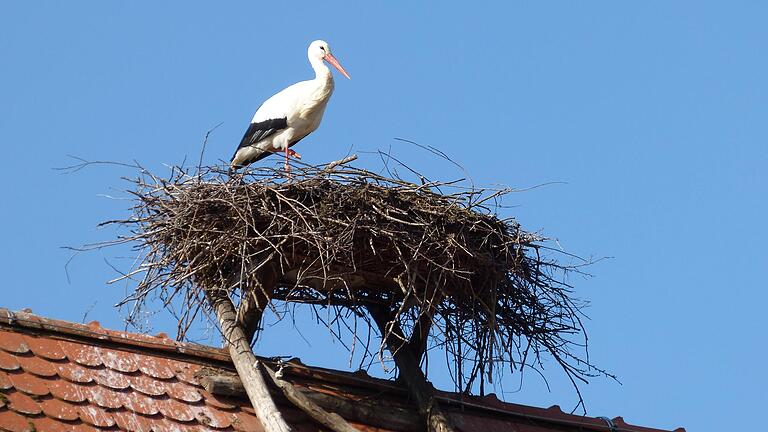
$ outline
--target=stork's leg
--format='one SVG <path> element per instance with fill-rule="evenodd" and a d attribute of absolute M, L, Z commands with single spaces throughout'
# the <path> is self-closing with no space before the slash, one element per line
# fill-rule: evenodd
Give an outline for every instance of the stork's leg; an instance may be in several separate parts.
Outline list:
<path fill-rule="evenodd" d="M 287 174 L 289 178 L 291 177 L 290 172 L 290 168 L 289 161 L 290 157 L 295 157 L 293 158 L 301 159 L 301 155 L 293 150 L 287 147 L 286 146 L 285 153 L 285 169 Z"/>
<path fill-rule="evenodd" d="M 302 157 L 300 154 L 291 149 L 289 149 L 288 152 L 290 156 L 299 159 L 303 158 Z"/>
<path fill-rule="evenodd" d="M 290 178 L 290 167 L 289 162 L 290 150 L 288 146 L 286 144 L 285 153 L 285 170 L 289 178 Z"/>

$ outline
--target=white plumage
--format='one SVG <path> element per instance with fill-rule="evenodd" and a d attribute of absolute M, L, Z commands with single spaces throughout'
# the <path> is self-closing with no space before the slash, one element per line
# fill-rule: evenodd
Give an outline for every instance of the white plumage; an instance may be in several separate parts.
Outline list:
<path fill-rule="evenodd" d="M 332 54 L 327 43 L 321 40 L 316 40 L 310 44 L 307 53 L 310 63 L 316 74 L 314 79 L 300 82 L 288 87 L 266 100 L 258 109 L 254 115 L 252 121 L 231 161 L 231 169 L 236 169 L 250 164 L 276 152 L 285 152 L 285 167 L 289 171 L 288 156 L 300 158 L 299 154 L 289 148 L 319 127 L 324 112 L 334 88 L 333 76 L 324 61 L 328 62 L 346 77 L 351 78 Z"/>

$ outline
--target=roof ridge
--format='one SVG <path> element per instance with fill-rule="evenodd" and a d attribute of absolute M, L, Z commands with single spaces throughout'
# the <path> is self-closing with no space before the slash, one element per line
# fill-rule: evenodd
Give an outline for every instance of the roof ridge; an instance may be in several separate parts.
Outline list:
<path fill-rule="evenodd" d="M 86 325 L 73 322 L 42 317 L 26 310 L 16 312 L 0 307 L 0 326 L 19 327 L 36 331 L 41 331 L 55 335 L 62 335 L 80 339 L 89 339 L 98 341 L 102 343 L 110 343 L 132 347 L 170 353 L 188 357 L 199 357 L 220 362 L 231 363 L 230 357 L 224 349 L 188 342 L 176 341 L 170 338 L 164 333 L 159 333 L 155 336 L 137 333 L 110 330 L 102 327 L 98 321 L 92 321 Z"/>

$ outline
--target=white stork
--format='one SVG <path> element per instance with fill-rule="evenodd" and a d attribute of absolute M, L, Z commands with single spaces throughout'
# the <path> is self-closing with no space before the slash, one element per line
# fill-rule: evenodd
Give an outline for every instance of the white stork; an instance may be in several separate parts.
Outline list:
<path fill-rule="evenodd" d="M 289 157 L 302 158 L 299 154 L 289 148 L 319 127 L 325 109 L 334 89 L 334 81 L 331 72 L 323 61 L 327 61 L 347 78 L 352 79 L 333 55 L 327 43 L 321 40 L 316 40 L 309 45 L 307 52 L 309 61 L 316 74 L 314 79 L 293 84 L 266 100 L 257 110 L 231 161 L 230 171 L 243 167 L 277 152 L 285 152 L 285 170 L 290 171 Z"/>

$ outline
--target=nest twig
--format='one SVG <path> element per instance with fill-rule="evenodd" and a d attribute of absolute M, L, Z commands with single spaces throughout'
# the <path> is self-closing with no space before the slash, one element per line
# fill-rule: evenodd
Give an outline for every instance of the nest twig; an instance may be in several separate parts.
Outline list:
<path fill-rule="evenodd" d="M 493 379 L 496 364 L 508 364 L 512 371 L 530 367 L 539 368 L 548 356 L 554 359 L 573 383 L 604 372 L 589 364 L 580 304 L 565 278 L 568 271 L 578 271 L 579 265 L 564 265 L 551 258 L 558 253 L 539 235 L 524 231 L 515 220 L 498 218 L 490 204 L 509 191 L 462 188 L 453 182 L 415 183 L 340 164 L 333 166 L 305 166 L 294 168 L 292 181 L 285 181 L 282 171 L 258 167 L 233 180 L 214 169 L 199 167 L 192 172 L 175 167 L 168 178 L 159 178 L 143 170 L 134 183 L 135 204 L 132 218 L 110 222 L 128 226 L 132 233 L 119 241 L 133 242 L 140 251 L 141 263 L 124 277 L 140 276 L 128 301 L 137 310 L 152 292 L 159 295 L 168 304 L 178 299 L 183 307 L 178 325 L 181 338 L 204 303 L 203 290 L 224 290 L 232 299 L 242 299 L 263 286 L 259 282 L 267 270 L 278 276 L 273 292 L 262 293 L 272 300 L 330 306 L 353 311 L 352 315 L 339 312 L 341 321 L 363 317 L 366 306 L 387 309 L 406 332 L 414 332 L 427 316 L 432 346 L 441 346 L 453 362 L 452 374 L 458 389 L 468 392 Z"/>

